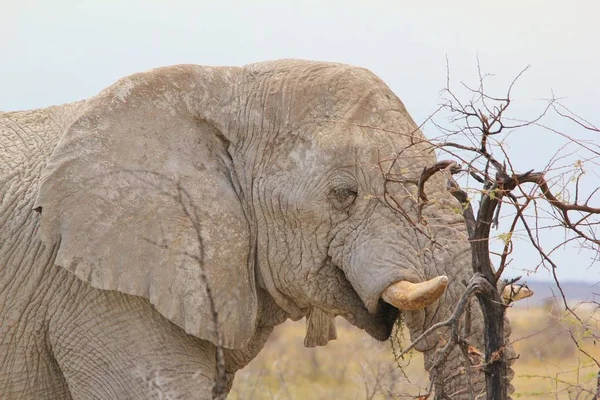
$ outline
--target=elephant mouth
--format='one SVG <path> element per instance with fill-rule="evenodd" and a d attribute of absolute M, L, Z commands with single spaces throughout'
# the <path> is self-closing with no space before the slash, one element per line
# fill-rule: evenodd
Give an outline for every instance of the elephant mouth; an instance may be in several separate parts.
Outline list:
<path fill-rule="evenodd" d="M 365 330 L 372 337 L 380 341 L 384 341 L 388 339 L 392 333 L 395 324 L 401 314 L 400 310 L 393 306 L 387 303 L 382 301 L 378 306 L 377 312 L 374 314 L 369 314 L 371 321 L 364 326 L 360 327 L 358 323 L 356 326 Z"/>

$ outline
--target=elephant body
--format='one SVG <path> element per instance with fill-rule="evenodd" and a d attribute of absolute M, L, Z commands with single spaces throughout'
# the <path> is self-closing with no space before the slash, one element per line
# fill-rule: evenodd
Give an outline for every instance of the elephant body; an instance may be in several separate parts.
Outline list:
<path fill-rule="evenodd" d="M 0 114 L 4 154 L 1 177 L 3 192 L 1 213 L 3 217 L 1 236 L 2 288 L 0 302 L 2 306 L 1 359 L 0 386 L 3 398 L 44 399 L 60 399 L 93 397 L 116 398 L 152 398 L 152 388 L 144 380 L 152 381 L 155 377 L 143 368 L 143 364 L 131 365 L 132 356 L 144 360 L 143 353 L 154 348 L 175 346 L 170 350 L 179 355 L 168 360 L 155 359 L 156 367 L 173 368 L 193 374 L 200 368 L 199 360 L 205 359 L 207 353 L 214 352 L 207 343 L 193 338 L 163 318 L 143 299 L 113 291 L 98 290 L 54 264 L 57 246 L 45 246 L 33 239 L 39 231 L 39 222 L 31 213 L 42 170 L 63 132 L 75 119 L 83 106 L 82 102 L 39 110 Z M 112 375 L 111 381 L 104 380 L 106 372 Z M 135 315 L 141 318 L 135 322 L 130 318 Z M 154 363 L 149 356 L 148 367 Z"/>
<path fill-rule="evenodd" d="M 126 77 L 89 100 L 39 110 L 0 113 L 0 392 L 2 399 L 82 399 L 211 398 L 215 379 L 217 345 L 222 345 L 228 381 L 260 351 L 274 326 L 289 318 L 309 317 L 306 345 L 323 345 L 336 336 L 332 318 L 339 314 L 381 341 L 387 339 L 400 311 L 414 339 L 430 325 L 448 316 L 471 274 L 469 247 L 462 215 L 450 211 L 459 204 L 446 192 L 444 178 L 435 176 L 427 185 L 430 203 L 423 212 L 428 221 L 425 236 L 412 226 L 416 213 L 415 188 L 402 185 L 392 195 L 409 214 L 402 216 L 385 205 L 381 161 L 398 157 L 389 170 L 413 180 L 423 167 L 436 160 L 401 102 L 380 80 L 364 69 L 336 64 L 288 60 L 239 67 L 173 66 Z M 421 310 L 399 310 L 380 300 L 381 293 L 395 281 L 421 282 L 441 275 L 450 275 L 449 287 L 439 300 Z M 462 391 L 465 377 L 451 375 L 462 363 L 458 350 L 452 353 L 440 387 L 449 394 Z M 482 348 L 481 314 L 475 301 L 470 342 Z M 428 367 L 434 360 L 440 335 L 420 343 Z M 478 392 L 486 386 L 481 375 L 473 383 Z"/>

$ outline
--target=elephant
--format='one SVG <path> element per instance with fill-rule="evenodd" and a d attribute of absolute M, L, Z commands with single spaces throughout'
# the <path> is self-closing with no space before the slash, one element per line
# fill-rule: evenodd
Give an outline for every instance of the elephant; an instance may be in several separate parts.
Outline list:
<path fill-rule="evenodd" d="M 324 345 L 335 337 L 334 317 L 341 316 L 379 341 L 385 341 L 400 317 L 414 340 L 428 327 L 449 317 L 472 274 L 470 248 L 464 220 L 442 174 L 431 177 L 425 186 L 429 200 L 422 210 L 423 223 L 417 222 L 418 206 L 416 181 L 423 168 L 436 162 L 435 154 L 400 100 L 383 81 L 366 69 L 343 64 L 298 60 L 277 60 L 236 67 L 180 65 L 159 68 L 125 77 L 88 100 L 35 110 L 0 113 L 0 180 L 2 184 L 0 208 L 0 392 L 3 399 L 89 399 L 212 398 L 220 371 L 224 371 L 226 389 L 231 388 L 235 372 L 249 363 L 260 351 L 274 327 L 288 319 L 307 318 L 306 346 Z M 453 398 L 466 398 L 467 374 L 459 373 L 463 355 L 455 348 L 440 371 L 435 389 Z M 424 353 L 425 369 L 430 369 L 448 332 L 442 329 L 415 346 Z M 478 303 L 473 298 L 469 344 L 483 349 L 483 318 Z M 470 375 L 475 393 L 485 392 L 485 377 L 480 373 Z"/>

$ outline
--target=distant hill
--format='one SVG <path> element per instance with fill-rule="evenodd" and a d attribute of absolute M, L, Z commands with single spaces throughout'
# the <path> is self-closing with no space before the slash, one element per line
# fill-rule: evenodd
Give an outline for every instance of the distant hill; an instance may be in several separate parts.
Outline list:
<path fill-rule="evenodd" d="M 600 283 L 596 282 L 568 281 L 564 281 L 560 283 L 562 291 L 567 299 L 568 303 L 572 305 L 583 301 L 596 302 L 600 303 Z M 527 299 L 518 302 L 515 306 L 519 307 L 536 306 L 542 305 L 555 299 L 562 303 L 562 298 L 561 293 L 554 281 L 539 281 L 522 279 L 530 289 L 534 291 L 534 295 Z"/>

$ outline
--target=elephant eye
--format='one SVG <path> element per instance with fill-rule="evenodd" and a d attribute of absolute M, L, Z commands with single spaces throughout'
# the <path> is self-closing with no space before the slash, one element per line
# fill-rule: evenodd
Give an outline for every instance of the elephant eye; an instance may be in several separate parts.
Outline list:
<path fill-rule="evenodd" d="M 357 196 L 357 192 L 354 188 L 345 187 L 333 189 L 332 194 L 333 200 L 338 208 L 346 208 L 353 204 Z"/>

